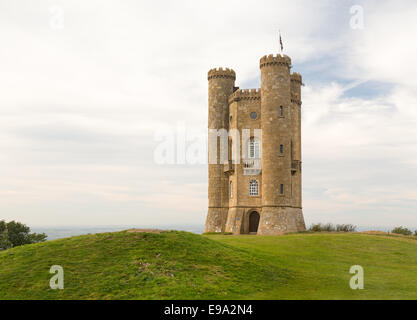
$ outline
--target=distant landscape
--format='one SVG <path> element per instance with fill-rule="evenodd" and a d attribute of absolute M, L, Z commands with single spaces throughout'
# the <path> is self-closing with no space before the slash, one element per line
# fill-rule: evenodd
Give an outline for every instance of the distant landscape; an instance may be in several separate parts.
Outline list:
<path fill-rule="evenodd" d="M 198 234 L 202 234 L 204 230 L 204 225 L 125 225 L 123 226 L 99 226 L 95 227 L 77 226 L 66 226 L 44 227 L 31 227 L 31 231 L 38 233 L 44 233 L 48 236 L 47 240 L 52 240 L 65 238 L 74 236 L 92 234 L 108 232 L 113 232 L 122 231 L 130 229 L 155 229 L 170 230 L 185 231 Z"/>
<path fill-rule="evenodd" d="M 75 226 L 67 226 L 45 227 L 31 227 L 31 231 L 38 233 L 44 233 L 48 235 L 48 240 L 52 240 L 65 238 L 73 236 L 109 232 L 116 232 L 135 228 L 142 229 L 155 229 L 170 230 L 185 231 L 198 234 L 202 234 L 204 230 L 204 225 L 125 225 L 123 226 L 99 226 L 95 227 Z M 372 230 L 388 232 L 396 226 L 389 227 L 367 226 L 357 227 L 357 231 L 365 231 Z M 412 229 L 417 231 L 417 227 Z"/>

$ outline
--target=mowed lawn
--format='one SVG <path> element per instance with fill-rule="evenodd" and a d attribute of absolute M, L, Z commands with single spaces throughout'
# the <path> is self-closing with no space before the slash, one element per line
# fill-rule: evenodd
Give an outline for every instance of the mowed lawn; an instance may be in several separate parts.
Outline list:
<path fill-rule="evenodd" d="M 333 233 L 303 234 L 294 234 L 282 236 L 246 236 L 200 235 L 173 231 L 157 234 L 120 232 L 89 235 L 74 237 L 19 247 L 0 252 L 0 299 L 417 299 L 417 238 L 409 238 L 378 235 Z M 350 275 L 349 270 L 352 265 L 360 265 L 364 268 L 365 290 L 351 290 L 349 286 Z M 48 272 L 52 265 L 60 265 L 64 270 L 64 290 L 52 290 L 48 283 L 53 275 Z"/>
<path fill-rule="evenodd" d="M 247 298 L 262 299 L 417 299 L 417 237 L 401 237 L 386 235 L 379 235 L 336 233 L 316 233 L 314 234 L 294 234 L 282 236 L 210 236 L 214 240 L 245 250 L 249 253 L 292 271 L 290 280 L 284 284 L 275 286 L 273 289 L 251 295 Z M 352 276 L 349 272 L 352 265 L 361 265 L 364 270 L 364 290 L 351 290 L 349 283 Z"/>

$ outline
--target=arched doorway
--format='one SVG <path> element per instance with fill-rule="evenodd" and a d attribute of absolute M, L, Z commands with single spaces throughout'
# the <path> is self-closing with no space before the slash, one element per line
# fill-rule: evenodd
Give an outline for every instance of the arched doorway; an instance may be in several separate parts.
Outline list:
<path fill-rule="evenodd" d="M 249 233 L 251 234 L 255 234 L 257 233 L 260 219 L 260 216 L 258 212 L 254 211 L 251 214 L 250 212 L 249 221 Z"/>

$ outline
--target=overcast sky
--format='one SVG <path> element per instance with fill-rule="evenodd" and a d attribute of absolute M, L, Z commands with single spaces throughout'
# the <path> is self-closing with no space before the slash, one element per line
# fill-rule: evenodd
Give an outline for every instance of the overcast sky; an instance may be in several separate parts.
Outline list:
<path fill-rule="evenodd" d="M 416 0 L 390 1 L 215 1 L 52 0 L 0 0 L 0 219 L 16 219 L 32 226 L 99 225 L 204 224 L 207 210 L 207 166 L 203 164 L 159 165 L 154 159 L 158 130 L 185 127 L 188 133 L 205 132 L 207 127 L 207 71 L 213 67 L 232 67 L 237 73 L 237 85 L 243 88 L 258 88 L 260 80 L 259 60 L 263 55 L 277 52 L 279 47 L 277 32 L 281 29 L 286 54 L 292 58 L 293 70 L 303 75 L 303 179 L 304 213 L 307 224 L 316 222 L 351 223 L 361 226 L 417 226 L 417 4 Z M 363 29 L 357 19 L 360 13 L 354 5 L 363 7 Z"/>

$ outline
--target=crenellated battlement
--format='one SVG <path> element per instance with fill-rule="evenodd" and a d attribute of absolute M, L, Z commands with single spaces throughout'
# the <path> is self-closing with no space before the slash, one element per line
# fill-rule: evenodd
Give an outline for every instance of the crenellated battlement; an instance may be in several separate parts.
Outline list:
<path fill-rule="evenodd" d="M 260 100 L 261 98 L 261 90 L 259 89 L 238 89 L 240 90 L 236 90 L 229 98 L 229 104 L 235 101 L 246 100 Z"/>
<path fill-rule="evenodd" d="M 236 78 L 236 74 L 234 70 L 228 68 L 222 69 L 224 68 L 213 68 L 215 69 L 211 69 L 208 73 L 208 80 L 210 80 L 216 78 L 227 78 L 235 80 Z"/>
<path fill-rule="evenodd" d="M 275 54 L 277 55 L 269 54 L 271 55 L 267 55 L 261 58 L 260 63 L 260 68 L 262 68 L 266 66 L 276 65 L 280 65 L 290 67 L 291 65 L 291 59 L 287 55 Z"/>
<path fill-rule="evenodd" d="M 306 230 L 302 208 L 302 182 L 301 103 L 302 78 L 299 73 L 291 72 L 291 59 L 287 55 L 279 54 L 270 55 L 260 58 L 260 88 L 252 89 L 240 89 L 235 82 L 236 76 L 234 70 L 222 68 L 213 69 L 208 72 L 208 123 L 209 135 L 213 129 L 226 132 L 225 139 L 208 138 L 209 163 L 208 168 L 208 209 L 205 232 L 230 232 L 234 234 L 248 234 L 273 235 Z M 244 83 L 251 82 L 255 79 L 251 75 Z M 227 145 L 221 142 L 228 141 Z"/>
<path fill-rule="evenodd" d="M 295 82 L 301 85 L 302 85 L 302 76 L 298 73 L 295 72 L 291 74 L 291 81 Z"/>

